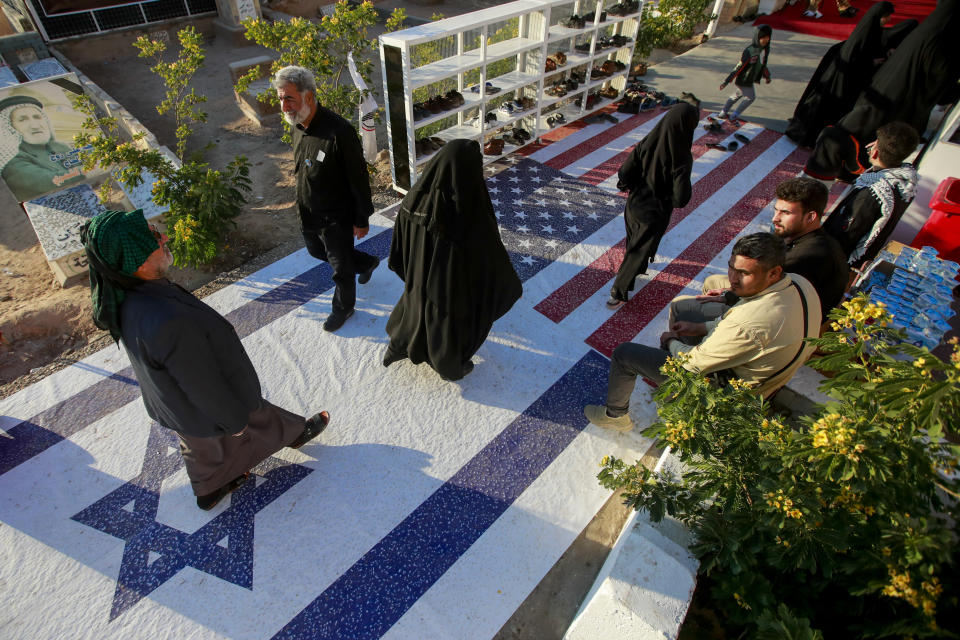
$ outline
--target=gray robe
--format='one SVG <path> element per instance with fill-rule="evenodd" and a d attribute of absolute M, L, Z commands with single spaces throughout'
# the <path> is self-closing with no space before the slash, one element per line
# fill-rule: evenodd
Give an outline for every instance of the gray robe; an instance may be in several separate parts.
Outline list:
<path fill-rule="evenodd" d="M 196 495 L 212 493 L 294 440 L 305 428 L 304 418 L 262 400 L 259 379 L 232 325 L 217 312 L 179 286 L 164 280 L 146 282 L 128 292 L 121 306 L 121 340 L 127 352 L 139 383 L 148 415 L 162 425 L 177 432 L 186 466 Z"/>

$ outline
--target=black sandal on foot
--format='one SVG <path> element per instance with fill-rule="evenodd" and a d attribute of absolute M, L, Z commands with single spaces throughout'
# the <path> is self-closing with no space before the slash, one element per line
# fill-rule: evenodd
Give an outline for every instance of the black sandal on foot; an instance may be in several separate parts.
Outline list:
<path fill-rule="evenodd" d="M 298 449 L 323 432 L 328 425 L 330 417 L 328 411 L 322 411 L 309 418 L 305 422 L 305 427 L 303 432 L 292 442 L 288 446 L 289 448 Z"/>

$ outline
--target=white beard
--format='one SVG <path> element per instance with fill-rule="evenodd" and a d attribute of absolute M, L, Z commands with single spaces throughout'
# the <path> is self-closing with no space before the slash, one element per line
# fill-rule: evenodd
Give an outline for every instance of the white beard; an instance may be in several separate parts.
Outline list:
<path fill-rule="evenodd" d="M 283 113 L 285 121 L 292 126 L 296 126 L 304 122 L 308 117 L 310 113 L 310 104 L 304 101 L 300 109 L 295 114 Z"/>

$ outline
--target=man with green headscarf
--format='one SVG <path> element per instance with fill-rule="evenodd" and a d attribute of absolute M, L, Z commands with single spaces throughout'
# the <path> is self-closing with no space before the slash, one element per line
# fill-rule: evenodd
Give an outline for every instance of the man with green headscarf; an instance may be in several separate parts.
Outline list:
<path fill-rule="evenodd" d="M 234 328 L 225 318 L 184 289 L 166 279 L 166 272 L 174 262 L 165 235 L 147 223 L 140 210 L 129 212 L 110 211 L 94 217 L 80 232 L 89 261 L 94 322 L 125 347 L 139 383 L 148 415 L 177 434 L 198 507 L 207 511 L 246 480 L 251 468 L 285 446 L 299 448 L 324 430 L 330 418 L 325 411 L 306 419 L 263 400 L 259 380 Z"/>

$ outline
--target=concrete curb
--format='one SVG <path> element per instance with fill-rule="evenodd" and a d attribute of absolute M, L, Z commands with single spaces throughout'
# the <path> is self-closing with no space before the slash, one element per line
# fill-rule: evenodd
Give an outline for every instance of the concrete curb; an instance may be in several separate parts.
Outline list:
<path fill-rule="evenodd" d="M 627 637 L 637 640 L 676 639 L 694 592 L 699 561 L 688 551 L 693 538 L 685 526 L 675 519 L 668 516 L 658 523 L 651 523 L 647 512 L 635 512 L 625 525 L 591 589 L 565 635 L 563 640 L 591 640 L 604 637 Z M 679 474 L 680 462 L 667 448 L 660 458 L 654 472 L 666 471 Z"/>

